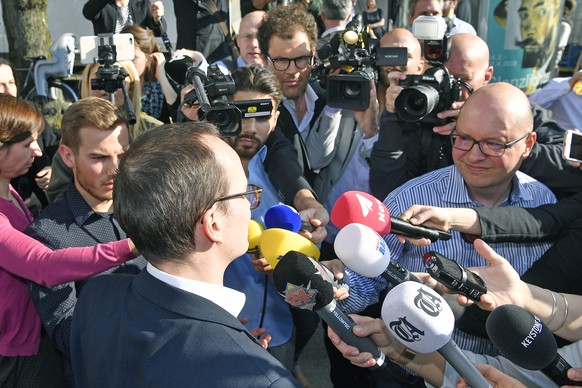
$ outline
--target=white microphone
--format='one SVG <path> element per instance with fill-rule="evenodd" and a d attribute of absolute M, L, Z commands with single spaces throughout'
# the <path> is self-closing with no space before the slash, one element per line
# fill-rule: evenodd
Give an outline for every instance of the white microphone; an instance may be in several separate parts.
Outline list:
<path fill-rule="evenodd" d="M 438 351 L 460 375 L 466 379 L 472 388 L 486 388 L 491 386 L 451 338 L 454 327 L 454 316 L 452 311 L 445 300 L 432 289 L 424 285 L 413 282 L 404 282 L 391 290 L 385 298 L 382 308 L 382 318 L 392 335 L 400 342 L 407 347 L 418 353 L 429 353 Z"/>
<path fill-rule="evenodd" d="M 393 286 L 409 280 L 420 282 L 418 278 L 407 270 L 391 260 L 390 252 L 385 242 L 381 236 L 370 227 L 356 223 L 352 223 L 343 227 L 338 233 L 334 242 L 334 250 L 339 259 L 349 268 L 359 274 L 366 277 L 376 277 L 381 275 Z"/>

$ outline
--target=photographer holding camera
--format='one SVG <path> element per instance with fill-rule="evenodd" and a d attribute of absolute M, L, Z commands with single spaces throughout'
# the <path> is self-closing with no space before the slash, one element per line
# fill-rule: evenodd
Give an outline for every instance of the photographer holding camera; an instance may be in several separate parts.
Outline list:
<path fill-rule="evenodd" d="M 463 87 L 460 99 L 452 103 L 449 109 L 436 112 L 435 118 L 451 121 L 443 125 L 435 125 L 434 121 L 428 122 L 404 122 L 396 112 L 395 100 L 404 88 L 399 83 L 406 78 L 406 74 L 399 72 L 391 72 L 388 77 L 390 84 L 386 94 L 386 110 L 381 117 L 380 122 L 381 131 L 371 153 L 370 182 L 372 194 L 378 198 L 383 199 L 393 190 L 412 178 L 452 164 L 450 140 L 447 135 L 454 129 L 457 115 L 464 102 L 470 93 L 469 88 Z M 561 159 L 563 130 L 554 122 L 547 119 L 544 111 L 537 106 L 532 106 L 534 117 L 534 130 L 538 139 L 529 158 L 521 165 L 520 170 L 549 186 L 558 198 L 571 195 L 582 189 L 582 174 L 569 166 Z M 469 85 L 474 91 L 487 84 L 492 79 L 493 69 L 489 64 L 489 50 L 486 44 L 480 37 L 470 34 L 459 34 L 452 36 L 449 59 L 443 63 L 452 76 L 461 80 L 463 85 Z"/>

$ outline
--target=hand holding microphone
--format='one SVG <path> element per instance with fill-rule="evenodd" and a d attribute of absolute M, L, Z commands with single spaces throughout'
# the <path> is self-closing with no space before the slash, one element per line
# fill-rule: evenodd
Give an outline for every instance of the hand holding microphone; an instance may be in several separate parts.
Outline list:
<path fill-rule="evenodd" d="M 355 191 L 348 191 L 340 196 L 332 209 L 331 216 L 331 220 L 339 229 L 351 223 L 357 223 L 365 225 L 382 235 L 390 233 L 417 239 L 420 238 L 426 238 L 434 242 L 440 240 L 448 240 L 453 237 L 449 232 L 441 231 L 437 229 L 421 226 L 412 225 L 408 222 L 390 216 L 389 211 L 383 203 L 371 195 L 363 192 Z"/>
<path fill-rule="evenodd" d="M 567 376 L 567 370 L 573 367 L 557 352 L 556 340 L 548 328 L 542 323 L 540 319 L 521 307 L 513 305 L 504 305 L 497 308 L 491 313 L 486 322 L 487 333 L 495 346 L 505 357 L 520 367 L 530 370 L 540 370 L 548 377 L 559 386 L 567 385 L 574 386 L 582 386 L 582 382 L 571 381 Z"/>
<path fill-rule="evenodd" d="M 454 327 L 454 318 L 453 313 L 445 300 L 440 295 L 430 288 L 414 282 L 404 282 L 391 290 L 385 298 L 382 308 L 382 317 L 390 333 L 401 343 L 415 352 L 424 354 L 438 351 L 456 371 L 468 381 L 471 386 L 477 388 L 490 387 L 489 384 L 451 338 Z"/>
<path fill-rule="evenodd" d="M 372 353 L 376 365 L 381 366 L 386 358 L 370 338 L 363 338 L 355 336 L 353 332 L 354 322 L 336 305 L 332 283 L 334 277 L 314 260 L 299 252 L 290 251 L 282 257 L 273 273 L 273 278 L 278 292 L 284 297 L 286 302 L 295 308 L 313 310 L 347 343 L 356 347 L 362 351 Z"/>

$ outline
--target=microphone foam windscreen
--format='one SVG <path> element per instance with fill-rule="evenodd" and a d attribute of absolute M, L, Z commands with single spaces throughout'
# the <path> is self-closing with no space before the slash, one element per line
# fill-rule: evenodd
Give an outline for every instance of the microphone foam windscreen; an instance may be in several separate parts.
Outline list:
<path fill-rule="evenodd" d="M 280 259 L 288 252 L 292 250 L 320 259 L 320 252 L 316 245 L 304 237 L 296 233 L 282 229 L 274 228 L 272 229 L 266 229 L 262 234 L 260 240 L 260 248 L 263 255 L 272 268 L 276 268 Z"/>
<path fill-rule="evenodd" d="M 370 228 L 364 225 L 353 223 L 347 225 L 340 230 L 337 235 L 334 242 L 334 250 L 340 260 L 348 267 L 362 276 L 371 277 L 380 276 L 388 266 L 390 261 L 390 253 L 385 242 L 379 234 Z"/>
<path fill-rule="evenodd" d="M 260 240 L 262 234 L 265 229 L 262 224 L 254 220 L 250 220 L 248 227 L 248 240 L 249 244 L 248 253 L 254 253 L 260 250 L 259 246 Z"/>
<path fill-rule="evenodd" d="M 389 234 L 391 227 L 389 211 L 383 203 L 373 196 L 367 193 L 358 191 L 348 191 L 341 195 L 335 203 L 330 214 L 330 218 L 334 225 L 340 229 L 351 223 L 357 223 L 365 225 L 377 232 L 381 234 Z"/>
<path fill-rule="evenodd" d="M 517 365 L 529 370 L 541 370 L 551 364 L 557 355 L 557 343 L 549 329 L 535 316 L 523 308 L 513 305 L 504 305 L 495 309 L 489 316 L 486 322 L 486 330 L 492 342 L 502 355 Z"/>
<path fill-rule="evenodd" d="M 422 284 L 415 282 L 405 282 L 396 286 L 387 294 L 382 307 L 382 318 L 388 328 L 397 340 L 414 351 L 420 353 L 430 353 L 438 350 L 449 342 L 454 328 L 454 318 L 452 310 L 444 299 L 432 289 Z"/>
<path fill-rule="evenodd" d="M 298 232 L 301 227 L 301 218 L 298 212 L 293 207 L 283 204 L 279 204 L 273 206 L 267 210 L 264 216 L 264 220 L 266 229 L 277 228 L 288 230 L 294 232 Z"/>
<path fill-rule="evenodd" d="M 286 302 L 294 307 L 303 309 L 316 310 L 321 308 L 327 305 L 333 301 L 333 288 L 325 272 L 316 261 L 302 253 L 294 251 L 288 251 L 281 259 L 279 263 L 273 272 L 273 278 L 277 291 L 284 296 Z"/>
<path fill-rule="evenodd" d="M 168 77 L 172 80 L 179 85 L 183 85 L 187 83 L 186 77 L 186 73 L 189 68 L 194 65 L 192 59 L 188 56 L 184 55 L 180 55 L 171 59 L 164 64 L 164 69 Z"/>

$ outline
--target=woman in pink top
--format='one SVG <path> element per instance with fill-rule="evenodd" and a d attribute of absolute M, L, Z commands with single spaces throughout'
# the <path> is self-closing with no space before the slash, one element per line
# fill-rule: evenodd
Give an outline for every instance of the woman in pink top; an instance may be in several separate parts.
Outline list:
<path fill-rule="evenodd" d="M 124 240 L 113 243 L 84 248 L 74 248 L 52 251 L 40 243 L 22 233 L 32 220 L 32 215 L 20 197 L 10 184 L 10 180 L 25 173 L 32 164 L 34 158 L 42 155 L 36 140 L 44 125 L 43 120 L 34 108 L 22 100 L 6 94 L 0 94 L 0 386 L 22 386 L 18 383 L 34 381 L 34 376 L 29 376 L 35 368 L 30 366 L 37 361 L 35 356 L 39 351 L 41 325 L 28 293 L 27 279 L 43 284 L 55 285 L 85 278 L 136 257 L 132 252 L 133 246 L 129 240 Z"/>

